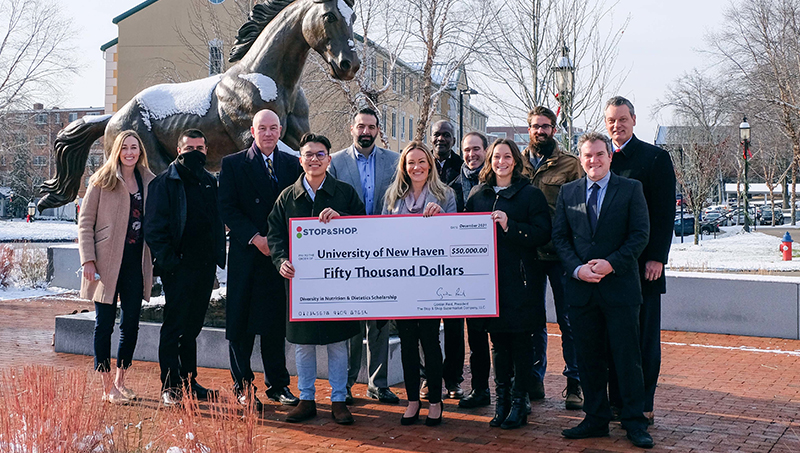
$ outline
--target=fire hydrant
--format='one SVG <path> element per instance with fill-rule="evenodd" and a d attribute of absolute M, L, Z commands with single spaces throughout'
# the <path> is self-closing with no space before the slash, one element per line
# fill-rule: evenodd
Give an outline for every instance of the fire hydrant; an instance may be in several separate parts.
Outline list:
<path fill-rule="evenodd" d="M 782 252 L 782 261 L 788 261 L 792 260 L 792 243 L 793 241 L 788 231 L 787 231 L 782 239 L 780 247 L 780 251 Z"/>

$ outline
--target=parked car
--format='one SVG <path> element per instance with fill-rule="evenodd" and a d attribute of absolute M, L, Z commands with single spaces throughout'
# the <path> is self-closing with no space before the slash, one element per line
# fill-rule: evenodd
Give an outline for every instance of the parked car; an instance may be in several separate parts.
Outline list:
<path fill-rule="evenodd" d="M 722 212 L 718 211 L 711 211 L 704 214 L 703 219 L 704 222 L 712 223 L 719 226 L 727 226 L 728 222 L 728 218 L 724 217 Z"/>
<path fill-rule="evenodd" d="M 694 235 L 694 217 L 685 216 L 682 222 L 680 217 L 675 219 L 674 228 L 674 233 L 676 237 Z M 719 227 L 716 223 L 710 222 L 705 222 L 701 221 L 700 226 L 700 230 L 702 234 L 708 234 L 721 232 Z"/>
<path fill-rule="evenodd" d="M 772 225 L 772 210 L 770 206 L 765 206 L 760 210 L 760 214 L 759 221 L 760 225 Z M 784 221 L 783 213 L 780 208 L 776 207 L 775 210 L 775 225 L 783 225 Z"/>

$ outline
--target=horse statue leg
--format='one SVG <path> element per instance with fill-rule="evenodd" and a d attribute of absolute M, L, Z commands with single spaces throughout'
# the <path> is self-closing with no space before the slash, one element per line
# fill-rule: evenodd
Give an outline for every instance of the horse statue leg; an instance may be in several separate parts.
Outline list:
<path fill-rule="evenodd" d="M 298 88 L 294 104 L 290 112 L 287 113 L 285 132 L 282 141 L 292 149 L 299 150 L 299 144 L 303 135 L 310 132 L 309 113 L 309 105 L 302 88 Z"/>

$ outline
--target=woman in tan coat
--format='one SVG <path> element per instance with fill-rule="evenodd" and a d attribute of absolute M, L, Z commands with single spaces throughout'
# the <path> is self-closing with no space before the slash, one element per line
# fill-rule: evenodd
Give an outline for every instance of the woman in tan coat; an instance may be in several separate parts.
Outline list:
<path fill-rule="evenodd" d="M 138 326 L 142 299 L 149 300 L 152 283 L 152 260 L 143 236 L 144 207 L 149 183 L 155 176 L 149 169 L 145 150 L 137 133 L 131 130 L 120 133 L 116 138 L 106 162 L 91 178 L 82 204 L 79 220 L 79 248 L 83 271 L 81 287 L 81 297 L 95 301 L 96 321 L 94 335 L 95 369 L 101 373 L 104 393 L 103 400 L 113 403 L 127 403 L 137 395 L 125 386 L 125 371 L 131 364 L 138 335 Z M 111 341 L 116 315 L 117 298 L 120 302 L 120 339 L 115 376 L 111 376 Z"/>

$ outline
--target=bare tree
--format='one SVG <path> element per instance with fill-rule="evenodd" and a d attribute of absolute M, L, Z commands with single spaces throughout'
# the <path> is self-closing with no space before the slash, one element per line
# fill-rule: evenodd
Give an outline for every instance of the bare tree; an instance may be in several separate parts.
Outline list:
<path fill-rule="evenodd" d="M 463 68 L 468 61 L 479 48 L 484 35 L 497 12 L 492 10 L 491 2 L 477 0 L 406 0 L 412 19 L 411 35 L 412 43 L 410 54 L 421 56 L 420 70 L 422 74 L 422 94 L 420 104 L 420 114 L 416 124 L 414 139 L 419 140 L 423 139 L 443 93 L 454 88 L 449 82 L 456 71 Z M 434 81 L 434 66 L 438 70 Z M 435 88 L 437 80 L 442 82 Z"/>
<path fill-rule="evenodd" d="M 769 192 L 770 206 L 772 217 L 771 225 L 775 225 L 776 217 L 775 213 L 776 207 L 775 189 L 790 171 L 791 155 L 791 146 L 783 136 L 775 134 L 771 134 L 761 137 L 756 143 L 755 151 L 753 154 L 752 167 L 757 175 L 763 179 Z"/>
<path fill-rule="evenodd" d="M 680 77 L 669 86 L 663 101 L 658 103 L 657 109 L 672 108 L 678 126 L 671 129 L 671 133 L 667 140 L 672 145 L 667 147 L 673 156 L 673 160 L 680 163 L 676 168 L 676 175 L 688 208 L 693 212 L 695 229 L 694 242 L 699 243 L 701 213 L 713 191 L 721 163 L 736 147 L 737 140 L 734 134 L 733 118 L 725 86 L 695 70 Z"/>
<path fill-rule="evenodd" d="M 710 36 L 712 49 L 722 60 L 729 72 L 727 77 L 734 76 L 735 82 L 749 98 L 775 109 L 764 109 L 773 114 L 769 120 L 779 123 L 782 132 L 789 140 L 792 150 L 791 173 L 791 223 L 795 225 L 797 196 L 795 189 L 800 151 L 800 3 L 795 0 L 754 0 L 732 5 L 726 12 L 724 30 Z"/>
<path fill-rule="evenodd" d="M 490 2 L 498 12 L 493 23 L 485 35 L 485 42 L 480 57 L 483 79 L 481 91 L 491 95 L 498 114 L 513 122 L 535 106 L 549 104 L 557 93 L 553 85 L 554 75 L 553 68 L 561 57 L 562 47 L 568 46 L 575 68 L 575 84 L 573 96 L 573 118 L 581 117 L 590 129 L 602 124 L 602 101 L 621 86 L 627 74 L 626 69 L 613 65 L 618 53 L 618 46 L 629 21 L 628 17 L 617 27 L 613 22 L 613 12 L 617 2 L 608 4 L 603 0 L 491 0 Z"/>
<path fill-rule="evenodd" d="M 6 112 L 10 109 L 31 103 L 34 98 L 51 98 L 63 92 L 66 87 L 65 80 L 78 71 L 76 60 L 69 42 L 74 33 L 71 22 L 65 18 L 56 4 L 50 0 L 0 0 L 0 81 L 0 113 Z"/>

